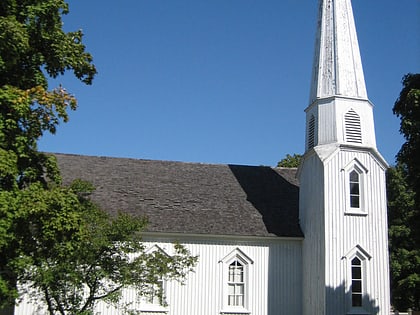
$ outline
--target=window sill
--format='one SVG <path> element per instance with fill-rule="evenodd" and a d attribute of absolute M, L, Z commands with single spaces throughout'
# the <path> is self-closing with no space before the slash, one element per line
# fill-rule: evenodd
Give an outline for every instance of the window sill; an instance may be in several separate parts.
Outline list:
<path fill-rule="evenodd" d="M 139 307 L 139 311 L 142 312 L 159 313 L 168 313 L 169 311 L 170 310 L 166 307 L 159 305 L 148 304 L 144 304 Z"/>
<path fill-rule="evenodd" d="M 238 308 L 230 307 L 228 308 L 223 309 L 220 311 L 220 315 L 239 314 L 249 314 L 252 313 L 248 310 L 242 307 L 236 307 Z"/>
<path fill-rule="evenodd" d="M 356 216 L 366 216 L 369 214 L 366 212 L 361 210 L 355 209 L 347 209 L 344 213 L 345 215 Z"/>
<path fill-rule="evenodd" d="M 345 313 L 348 315 L 370 315 L 372 314 L 361 307 L 353 307 L 355 308 L 351 308 L 349 312 Z"/>

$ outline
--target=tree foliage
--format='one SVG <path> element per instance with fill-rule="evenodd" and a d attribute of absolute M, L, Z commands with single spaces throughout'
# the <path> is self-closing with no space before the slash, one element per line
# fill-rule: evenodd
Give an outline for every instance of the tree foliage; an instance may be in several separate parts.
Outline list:
<path fill-rule="evenodd" d="M 411 307 L 413 309 L 420 309 L 420 250 L 418 244 L 414 236 L 419 227 L 418 215 L 418 211 L 416 210 L 414 197 L 415 193 L 408 183 L 407 178 L 407 171 L 403 164 L 397 163 L 397 165 L 389 169 L 387 173 L 387 185 L 388 207 L 390 261 L 391 283 L 391 293 L 392 305 L 399 310 L 406 310 Z"/>
<path fill-rule="evenodd" d="M 389 221 L 389 230 L 391 265 L 391 285 L 392 303 L 398 310 L 404 310 L 409 308 L 420 309 L 420 251 L 419 247 L 420 241 L 420 122 L 420 74 L 408 74 L 402 78 L 403 87 L 392 111 L 401 119 L 400 131 L 406 140 L 397 155 L 397 165 L 389 170 L 387 176 L 387 186 Z"/>
<path fill-rule="evenodd" d="M 158 284 L 161 278 L 183 281 L 198 259 L 191 256 L 185 248 L 175 243 L 174 255 L 163 254 L 158 251 L 147 252 L 139 234 L 146 223 L 145 219 L 137 218 L 122 213 L 112 219 L 87 198 L 93 188 L 88 183 L 76 180 L 69 188 L 57 187 L 47 192 L 32 184 L 30 190 L 26 190 L 26 196 L 20 200 L 20 207 L 32 207 L 34 197 L 45 211 L 37 211 L 36 216 L 31 218 L 32 221 L 42 221 L 42 223 L 31 222 L 34 227 L 42 227 L 41 231 L 35 231 L 38 241 L 31 249 L 31 255 L 25 255 L 20 280 L 21 291 L 35 297 L 34 302 L 38 302 L 40 295 L 46 304 L 50 314 L 92 314 L 95 303 L 100 300 L 119 305 L 123 288 L 128 287 L 136 288 L 139 295 L 148 294 L 151 287 Z M 32 237 L 35 232 L 31 232 L 27 237 Z M 125 305 L 128 311 L 131 305 Z"/>
<path fill-rule="evenodd" d="M 420 121 L 420 74 L 408 74 L 403 77 L 403 88 L 397 100 L 394 105 L 393 112 L 401 119 L 400 130 L 406 141 L 401 148 L 397 156 L 398 161 L 404 164 L 407 168 L 407 178 L 414 190 L 417 194 L 416 199 L 417 206 L 420 206 Z"/>
<path fill-rule="evenodd" d="M 292 154 L 294 155 L 287 154 L 285 158 L 278 162 L 277 167 L 288 167 L 290 168 L 295 167 L 299 167 L 300 163 L 302 159 L 302 155 L 298 154 Z"/>
<path fill-rule="evenodd" d="M 50 314 L 89 314 L 97 301 L 101 299 L 118 303 L 122 286 L 133 285 L 140 289 L 139 293 L 147 293 L 146 289 L 162 278 L 183 280 L 196 261 L 181 245 L 175 245 L 175 254 L 171 256 L 145 252 L 138 234 L 145 224 L 144 219 L 129 217 L 123 214 L 111 219 L 88 199 L 93 189 L 88 183 L 77 181 L 67 187 L 62 185 L 59 170 L 54 156 L 39 152 L 36 144 L 45 132 L 55 133 L 59 123 L 68 121 L 68 111 L 77 109 L 76 99 L 61 86 L 48 90 L 48 78 L 63 74 L 69 70 L 85 84 L 90 84 L 96 72 L 91 55 L 85 51 L 81 31 L 65 33 L 62 29 L 62 15 L 68 13 L 68 5 L 62 0 L 1 0 L 0 5 L 0 265 L 0 307 L 12 305 L 21 293 L 28 292 L 37 300 L 41 299 L 46 303 Z"/>
<path fill-rule="evenodd" d="M 22 206 L 22 198 L 36 190 L 49 194 L 51 187 L 60 185 L 60 177 L 54 158 L 37 151 L 37 142 L 44 132 L 54 133 L 59 122 L 68 120 L 67 110 L 76 108 L 76 99 L 61 87 L 48 91 L 47 79 L 62 74 L 65 70 L 72 69 L 78 78 L 89 84 L 96 72 L 90 54 L 84 51 L 85 48 L 81 42 L 82 32 L 66 33 L 62 31 L 61 15 L 68 12 L 67 4 L 58 0 L 39 1 L 33 0 L 5 0 L 0 2 L 0 199 L 0 257 L 0 304 L 11 303 L 17 296 L 16 285 L 20 272 L 26 267 L 24 257 L 28 257 L 37 241 L 34 231 L 46 229 L 46 226 L 36 226 L 30 220 L 45 210 L 34 198 L 34 206 L 26 208 Z M 39 220 L 38 225 L 47 220 Z"/>
<path fill-rule="evenodd" d="M 90 84 L 96 72 L 91 55 L 85 51 L 85 47 L 82 42 L 83 33 L 79 30 L 74 32 L 63 32 L 62 15 L 69 12 L 68 4 L 63 0 L 1 0 L 0 5 L 0 86 L 11 85 L 25 90 L 40 85 L 46 88 L 47 80 L 44 71 L 51 77 L 56 77 L 68 70 L 72 70 L 75 76 L 85 83 Z"/>

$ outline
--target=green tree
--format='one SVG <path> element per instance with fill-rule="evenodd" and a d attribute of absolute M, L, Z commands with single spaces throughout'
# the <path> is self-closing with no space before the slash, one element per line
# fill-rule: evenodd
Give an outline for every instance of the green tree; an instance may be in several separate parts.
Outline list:
<path fill-rule="evenodd" d="M 389 221 L 390 255 L 391 259 L 391 285 L 392 303 L 398 309 L 403 310 L 409 308 L 420 309 L 420 252 L 419 248 L 420 240 L 420 165 L 418 161 L 420 161 L 420 74 L 408 74 L 403 77 L 403 87 L 393 109 L 394 114 L 401 118 L 400 131 L 406 140 L 397 155 L 397 165 L 389 170 L 387 176 L 387 186 Z"/>
<path fill-rule="evenodd" d="M 414 192 L 408 183 L 406 166 L 398 162 L 397 165 L 389 169 L 387 173 L 388 220 L 389 230 L 390 263 L 391 281 L 391 295 L 392 305 L 399 310 L 406 310 L 410 307 L 414 309 L 420 309 L 420 251 L 418 244 L 413 236 L 418 228 L 418 221 L 416 222 L 417 211 L 415 207 Z"/>
<path fill-rule="evenodd" d="M 36 185 L 31 185 L 18 200 L 20 209 L 28 213 L 36 200 L 38 210 L 31 218 L 32 227 L 42 227 L 41 231 L 36 231 L 37 243 L 33 245 L 30 240 L 34 233 L 26 234 L 24 240 L 32 245 L 30 256 L 25 255 L 23 263 L 24 268 L 19 279 L 24 292 L 35 298 L 36 303 L 40 296 L 47 306 L 50 314 L 84 314 L 93 314 L 93 309 L 98 300 L 116 304 L 130 312 L 130 305 L 121 305 L 122 289 L 128 287 L 136 288 L 139 295 L 146 295 L 159 285 L 161 279 L 183 281 L 196 262 L 197 258 L 190 256 L 189 252 L 182 246 L 174 244 L 174 255 L 168 255 L 158 250 L 146 252 L 139 233 L 146 224 L 146 220 L 122 214 L 112 219 L 87 198 L 94 188 L 88 182 L 76 181 L 69 187 L 55 187 L 47 191 Z M 160 294 L 161 302 L 165 303 L 162 291 L 157 289 L 156 294 Z M 40 225 L 37 221 L 43 221 Z"/>
<path fill-rule="evenodd" d="M 302 155 L 298 154 L 293 154 L 293 156 L 289 154 L 287 154 L 285 158 L 278 162 L 277 167 L 288 167 L 290 168 L 295 167 L 299 167 L 300 163 L 302 159 Z"/>
<path fill-rule="evenodd" d="M 68 6 L 63 0 L 1 0 L 0 5 L 0 266 L 0 307 L 10 305 L 25 291 L 30 291 L 35 298 L 44 300 L 51 314 L 88 314 L 99 299 L 118 302 L 122 286 L 136 284 L 141 293 L 147 293 L 146 289 L 157 282 L 158 277 L 183 279 L 196 261 L 182 246 L 176 245 L 174 256 L 145 253 L 139 239 L 139 233 L 144 225 L 144 220 L 140 218 L 130 218 L 122 214 L 112 219 L 90 202 L 89 195 L 93 189 L 89 184 L 78 181 L 67 187 L 62 186 L 55 157 L 38 151 L 37 143 L 44 132 L 55 133 L 59 123 L 68 121 L 68 111 L 77 109 L 76 99 L 61 86 L 48 90 L 48 80 L 71 70 L 76 77 L 86 84 L 91 84 L 96 72 L 91 55 L 85 51 L 81 31 L 65 33 L 62 29 L 62 15 L 68 13 Z M 89 288 L 85 292 L 80 288 Z"/>
<path fill-rule="evenodd" d="M 402 163 L 407 167 L 407 179 L 410 183 L 416 193 L 416 202 L 417 208 L 420 204 L 420 120 L 420 74 L 407 74 L 402 78 L 403 88 L 397 100 L 394 105 L 393 111 L 395 115 L 401 119 L 400 130 L 406 141 L 401 148 L 397 156 L 397 160 Z"/>

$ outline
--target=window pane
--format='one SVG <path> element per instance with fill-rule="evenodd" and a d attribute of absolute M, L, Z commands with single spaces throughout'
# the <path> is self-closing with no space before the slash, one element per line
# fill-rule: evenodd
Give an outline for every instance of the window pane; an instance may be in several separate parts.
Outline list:
<path fill-rule="evenodd" d="M 351 262 L 353 266 L 356 265 L 361 265 L 361 260 L 357 257 L 355 257 Z"/>
<path fill-rule="evenodd" d="M 359 196 L 350 196 L 350 207 L 355 208 L 359 208 L 360 206 L 359 200 Z"/>
<path fill-rule="evenodd" d="M 237 285 L 237 287 L 236 294 L 243 295 L 244 293 L 244 286 L 242 283 L 241 285 Z"/>
<path fill-rule="evenodd" d="M 243 296 L 237 296 L 237 302 L 236 306 L 242 306 L 244 305 L 243 300 Z"/>
<path fill-rule="evenodd" d="M 362 294 L 352 294 L 352 306 L 355 307 L 361 307 L 362 305 Z"/>
<path fill-rule="evenodd" d="M 361 293 L 362 291 L 362 285 L 361 280 L 353 280 L 352 283 L 352 292 L 355 293 Z"/>
<path fill-rule="evenodd" d="M 228 298 L 228 305 L 232 306 L 233 304 L 234 306 L 234 300 L 235 302 L 234 297 L 233 295 L 229 295 Z"/>
<path fill-rule="evenodd" d="M 228 287 L 228 294 L 230 295 L 234 295 L 235 293 L 235 285 L 233 284 L 229 284 Z"/>
<path fill-rule="evenodd" d="M 355 195 L 359 195 L 359 184 L 357 183 L 350 183 L 350 194 Z"/>
<path fill-rule="evenodd" d="M 361 279 L 361 268 L 359 267 L 353 267 L 352 270 L 352 279 Z"/>
<path fill-rule="evenodd" d="M 229 282 L 233 282 L 234 280 L 234 269 L 231 267 L 229 267 L 229 271 L 228 280 Z"/>
<path fill-rule="evenodd" d="M 243 271 L 242 267 L 237 267 L 236 273 L 235 276 L 235 280 L 233 281 L 238 282 L 243 282 Z"/>
<path fill-rule="evenodd" d="M 356 171 L 352 171 L 350 174 L 350 182 L 353 182 L 358 183 L 359 181 L 359 175 Z"/>

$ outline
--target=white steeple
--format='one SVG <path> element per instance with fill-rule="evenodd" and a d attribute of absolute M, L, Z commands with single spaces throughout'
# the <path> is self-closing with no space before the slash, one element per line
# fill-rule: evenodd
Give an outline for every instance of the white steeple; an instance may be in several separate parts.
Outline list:
<path fill-rule="evenodd" d="M 367 95 L 358 43 L 352 9 L 350 0 L 339 1 L 329 0 L 321 1 L 319 15 L 314 62 L 311 92 L 310 99 L 311 103 L 318 98 L 323 98 L 337 95 L 355 98 L 367 99 Z"/>
<path fill-rule="evenodd" d="M 319 17 L 309 106 L 305 109 L 306 115 L 306 149 L 299 170 L 299 218 L 304 237 L 302 248 L 303 282 L 303 315 L 335 315 L 340 314 L 389 315 L 389 279 L 385 172 L 388 165 L 377 151 L 374 128 L 373 107 L 367 96 L 359 49 L 350 0 L 319 0 Z"/>
<path fill-rule="evenodd" d="M 322 0 L 319 6 L 319 13 L 310 96 L 310 106 L 306 109 L 307 117 L 307 132 L 306 151 L 316 146 L 331 144 L 336 145 L 342 145 L 361 146 L 376 149 L 376 144 L 372 106 L 368 99 L 366 89 L 357 37 L 351 4 L 351 0 Z"/>

